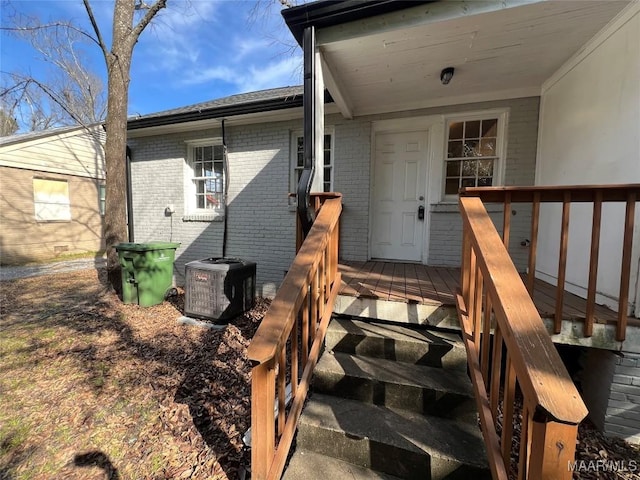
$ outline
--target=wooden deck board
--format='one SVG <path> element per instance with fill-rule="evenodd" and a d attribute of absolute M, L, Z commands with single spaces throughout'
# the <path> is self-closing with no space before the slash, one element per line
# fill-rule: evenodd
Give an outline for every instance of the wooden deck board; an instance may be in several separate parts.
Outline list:
<path fill-rule="evenodd" d="M 399 302 L 446 306 L 454 306 L 455 292 L 459 288 L 460 268 L 434 267 L 411 263 L 373 261 L 361 262 L 343 262 L 339 265 L 344 279 L 339 295 L 341 295 Z M 555 310 L 556 287 L 536 278 L 534 289 L 534 303 L 542 317 L 552 318 Z M 563 306 L 563 320 L 584 320 L 586 313 L 586 300 L 565 291 Z M 617 313 L 601 305 L 596 305 L 595 310 L 596 323 L 611 323 L 617 322 Z M 640 325 L 639 320 L 631 317 L 628 319 L 629 325 Z"/>

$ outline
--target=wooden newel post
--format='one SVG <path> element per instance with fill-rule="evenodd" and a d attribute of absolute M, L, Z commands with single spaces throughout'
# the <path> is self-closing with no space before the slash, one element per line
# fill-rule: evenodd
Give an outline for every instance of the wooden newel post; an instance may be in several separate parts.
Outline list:
<path fill-rule="evenodd" d="M 275 374 L 274 361 L 252 367 L 252 403 L 251 416 L 252 448 L 251 457 L 252 479 L 263 480 L 267 478 L 268 470 L 272 464 L 275 450 L 275 418 L 274 409 L 275 387 Z"/>
<path fill-rule="evenodd" d="M 530 466 L 527 478 L 551 480 L 570 480 L 573 474 L 572 467 L 575 463 L 576 440 L 578 432 L 578 425 L 560 423 L 552 421 L 542 422 L 534 420 L 531 424 L 532 431 L 531 443 Z"/>

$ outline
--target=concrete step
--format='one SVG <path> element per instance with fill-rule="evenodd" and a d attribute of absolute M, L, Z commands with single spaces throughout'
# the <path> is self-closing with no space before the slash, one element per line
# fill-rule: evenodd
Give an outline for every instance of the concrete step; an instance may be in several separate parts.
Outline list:
<path fill-rule="evenodd" d="M 478 425 L 425 415 L 405 410 L 388 408 L 316 393 L 311 397 L 300 419 L 297 441 L 297 449 L 315 452 L 357 465 L 409 480 L 470 479 L 490 479 L 490 474 L 487 465 L 485 448 Z"/>
<path fill-rule="evenodd" d="M 352 480 L 401 480 L 397 477 L 375 471 L 330 457 L 325 456 L 314 452 L 297 449 L 290 461 L 282 478 L 284 480 L 339 480 L 343 479 Z"/>
<path fill-rule="evenodd" d="M 325 343 L 328 350 L 367 356 L 450 369 L 466 370 L 467 366 L 464 346 L 459 336 L 455 334 L 424 329 L 410 328 L 398 325 L 367 322 L 344 317 L 333 318 L 328 328 Z"/>
<path fill-rule="evenodd" d="M 313 381 L 314 391 L 384 406 L 468 421 L 477 423 L 477 411 L 471 383 L 465 371 L 449 371 L 438 368 L 364 356 L 355 356 L 347 353 L 326 351 L 315 368 Z"/>

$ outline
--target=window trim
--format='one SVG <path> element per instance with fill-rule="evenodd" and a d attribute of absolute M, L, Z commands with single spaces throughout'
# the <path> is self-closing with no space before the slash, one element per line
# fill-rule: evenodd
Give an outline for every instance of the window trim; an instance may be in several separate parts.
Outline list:
<path fill-rule="evenodd" d="M 98 209 L 100 216 L 105 216 L 106 212 L 106 184 L 104 183 L 99 183 L 98 186 Z"/>
<path fill-rule="evenodd" d="M 441 198 L 443 203 L 453 202 L 457 202 L 458 194 L 445 194 L 446 178 L 449 132 L 451 123 L 484 120 L 497 118 L 496 150 L 493 180 L 492 186 L 500 186 L 504 185 L 506 159 L 508 134 L 507 130 L 509 111 L 508 109 L 493 109 L 482 111 L 445 115 L 444 120 L 443 151 L 441 183 Z M 481 158 L 479 157 L 469 157 L 472 158 Z"/>
<path fill-rule="evenodd" d="M 184 212 L 183 221 L 219 221 L 224 219 L 226 207 L 223 203 L 220 209 L 210 209 L 198 208 L 196 203 L 195 170 L 194 172 L 195 153 L 195 149 L 201 147 L 209 147 L 222 146 L 223 142 L 221 137 L 209 137 L 198 139 L 185 141 L 187 148 L 187 153 L 184 164 Z M 223 179 L 222 188 L 224 192 L 227 179 L 224 167 L 224 157 L 223 160 Z"/>
<path fill-rule="evenodd" d="M 296 170 L 300 170 L 297 166 L 297 139 L 303 136 L 303 130 L 301 129 L 291 130 L 290 139 L 289 179 L 289 187 L 291 193 L 297 193 Z M 323 160 L 323 168 L 327 167 L 331 167 L 331 178 L 329 187 L 330 191 L 334 191 L 335 179 L 335 130 L 333 126 L 325 126 L 324 135 L 330 135 L 331 139 L 330 150 L 330 164 L 326 166 L 324 164 L 324 157 Z"/>

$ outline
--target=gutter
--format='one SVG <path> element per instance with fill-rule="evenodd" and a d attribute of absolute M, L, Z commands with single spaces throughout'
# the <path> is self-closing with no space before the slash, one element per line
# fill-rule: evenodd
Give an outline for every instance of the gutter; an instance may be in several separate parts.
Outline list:
<path fill-rule="evenodd" d="M 285 98 L 279 98 L 237 105 L 215 107 L 204 110 L 192 111 L 170 114 L 163 116 L 141 117 L 143 118 L 127 120 L 127 130 L 132 130 L 158 126 L 162 126 L 201 120 L 216 119 L 223 117 L 227 117 L 269 111 L 275 111 L 303 106 L 302 95 L 296 95 Z"/>
<path fill-rule="evenodd" d="M 303 42 L 303 32 L 307 27 L 314 26 L 319 29 L 366 19 L 371 17 L 388 13 L 433 2 L 435 0 L 346 0 L 337 2 L 333 0 L 324 0 L 282 10 L 281 14 L 294 37 L 301 47 Z"/>
<path fill-rule="evenodd" d="M 154 127 L 171 125 L 204 120 L 218 120 L 229 117 L 289 109 L 303 107 L 303 95 L 297 93 L 297 95 L 242 104 L 226 106 L 213 107 L 208 109 L 130 119 L 127 123 L 127 131 Z M 329 103 L 333 103 L 333 99 L 328 91 L 325 89 L 325 104 Z"/>

